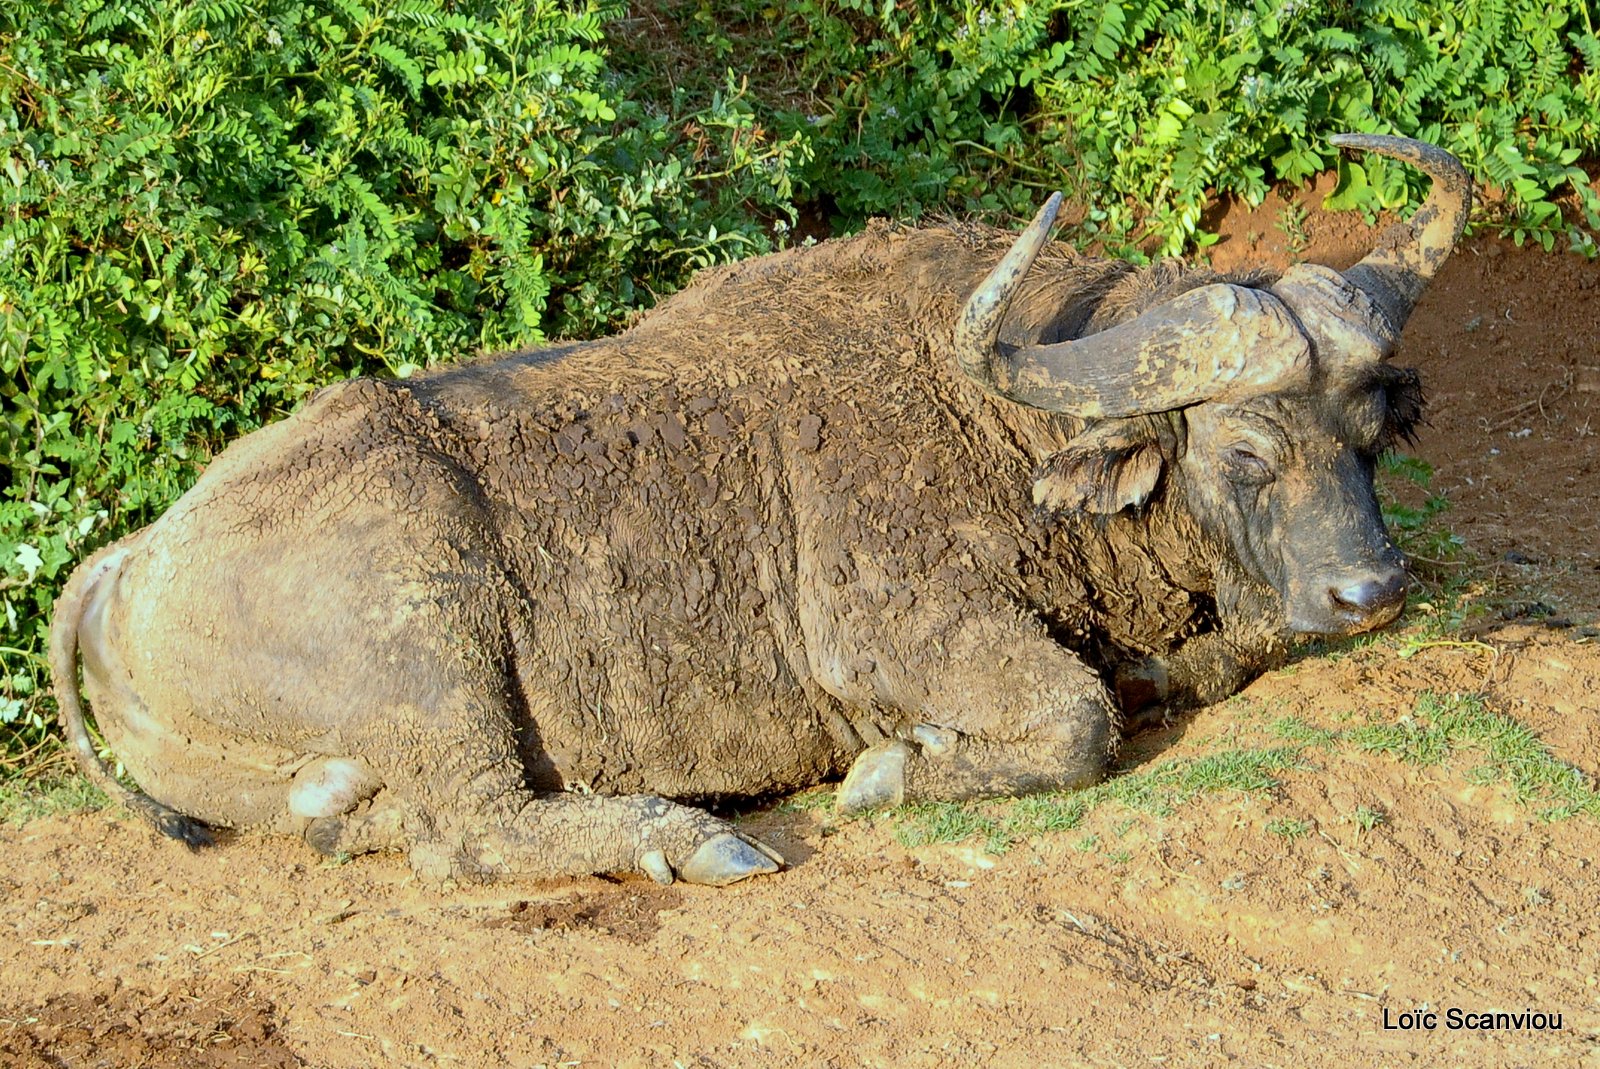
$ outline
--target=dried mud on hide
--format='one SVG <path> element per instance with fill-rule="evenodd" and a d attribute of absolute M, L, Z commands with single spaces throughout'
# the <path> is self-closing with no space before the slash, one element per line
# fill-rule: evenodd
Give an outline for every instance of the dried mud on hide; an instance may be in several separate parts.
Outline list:
<path fill-rule="evenodd" d="M 958 842 L 906 847 L 900 836 L 928 815 L 837 822 L 815 792 L 746 816 L 742 826 L 780 848 L 791 869 L 722 890 L 596 879 L 448 887 L 420 886 L 398 856 L 325 864 L 296 842 L 245 837 L 193 854 L 108 811 L 0 827 L 7 909 L 0 948 L 0 1063 L 31 1069 L 60 1066 L 691 1066 L 1216 1065 L 1600 1065 L 1600 826 L 1592 811 L 1551 819 L 1600 776 L 1600 571 L 1596 535 L 1600 338 L 1595 265 L 1475 238 L 1452 259 L 1414 314 L 1398 361 L 1421 368 L 1432 408 L 1414 453 L 1436 468 L 1428 490 L 1451 504 L 1439 519 L 1478 563 L 1431 564 L 1441 597 L 1411 611 L 1398 634 L 1319 650 L 1126 749 L 1119 774 L 1222 766 L 1230 754 L 1283 751 L 1256 787 L 1200 784 L 1190 797 L 1129 794 L 1022 836 L 993 834 L 1048 812 L 997 805 L 944 814 L 945 829 L 990 828 Z M 1281 202 L 1226 216 L 1211 258 L 1220 269 L 1303 258 L 1348 265 L 1372 238 L 1359 218 L 1320 214 L 1314 191 L 1296 249 L 1277 222 Z M 1448 1030 L 1449 1010 L 1561 1013 L 1562 1029 Z M 1386 1029 L 1385 1021 L 1425 1006 L 1442 1014 L 1435 1030 Z M 1444 731 L 1440 710 L 1475 715 Z"/>

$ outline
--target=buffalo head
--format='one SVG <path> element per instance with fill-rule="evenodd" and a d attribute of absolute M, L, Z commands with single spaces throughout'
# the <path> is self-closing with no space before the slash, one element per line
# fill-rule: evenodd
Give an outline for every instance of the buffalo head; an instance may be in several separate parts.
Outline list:
<path fill-rule="evenodd" d="M 1011 401 L 1088 420 L 1086 428 L 1047 464 L 1034 489 L 1038 504 L 1106 513 L 1144 504 L 1165 478 L 1207 533 L 1226 546 L 1245 574 L 1275 589 L 1283 604 L 1282 630 L 1295 633 L 1351 634 L 1383 626 L 1400 614 L 1406 591 L 1405 562 L 1384 531 L 1374 487 L 1374 464 L 1386 447 L 1412 434 L 1423 404 L 1417 374 L 1387 363 L 1413 306 L 1458 239 L 1471 205 L 1471 180 L 1456 159 L 1433 146 L 1397 137 L 1340 135 L 1334 144 L 1373 151 L 1416 165 L 1435 180 L 1427 203 L 1409 220 L 1386 231 L 1374 252 L 1343 273 L 1319 265 L 1295 265 L 1266 285 L 1213 283 L 1196 286 L 1120 322 L 1070 340 L 1008 345 L 1000 339 L 1001 321 L 1045 241 L 1061 200 L 1057 193 L 969 299 L 955 329 L 956 355 L 966 375 Z"/>

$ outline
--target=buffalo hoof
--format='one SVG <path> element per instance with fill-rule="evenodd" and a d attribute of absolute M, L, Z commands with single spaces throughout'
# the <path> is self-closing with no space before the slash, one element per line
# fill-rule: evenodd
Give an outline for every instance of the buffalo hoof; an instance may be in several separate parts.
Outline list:
<path fill-rule="evenodd" d="M 304 833 L 304 839 L 318 853 L 328 857 L 337 857 L 342 851 L 341 844 L 345 829 L 343 820 L 337 817 L 323 817 L 310 822 Z"/>
<path fill-rule="evenodd" d="M 885 806 L 900 805 L 904 800 L 906 762 L 914 752 L 910 743 L 896 739 L 878 743 L 858 755 L 838 792 L 836 808 L 843 815 Z"/>
<path fill-rule="evenodd" d="M 960 742 L 960 735 L 952 729 L 942 728 L 929 724 L 918 724 L 911 730 L 912 737 L 920 747 L 924 757 L 942 758 L 954 754 Z"/>
<path fill-rule="evenodd" d="M 675 881 L 675 876 L 664 852 L 660 850 L 652 850 L 643 855 L 640 860 L 640 867 L 645 874 L 658 884 L 669 885 Z"/>
<path fill-rule="evenodd" d="M 670 884 L 677 878 L 689 883 L 720 887 L 754 876 L 776 872 L 782 867 L 783 859 L 777 852 L 757 841 L 729 832 L 722 832 L 702 843 L 674 872 L 662 851 L 649 851 L 640 860 L 640 868 L 657 883 Z"/>

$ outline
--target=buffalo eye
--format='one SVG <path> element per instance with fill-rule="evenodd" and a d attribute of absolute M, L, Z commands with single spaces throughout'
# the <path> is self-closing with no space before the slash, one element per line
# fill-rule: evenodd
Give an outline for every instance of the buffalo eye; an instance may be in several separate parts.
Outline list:
<path fill-rule="evenodd" d="M 1240 443 L 1224 448 L 1221 453 L 1224 473 L 1229 480 L 1244 485 L 1259 486 L 1271 482 L 1275 476 L 1268 462 L 1247 445 Z"/>

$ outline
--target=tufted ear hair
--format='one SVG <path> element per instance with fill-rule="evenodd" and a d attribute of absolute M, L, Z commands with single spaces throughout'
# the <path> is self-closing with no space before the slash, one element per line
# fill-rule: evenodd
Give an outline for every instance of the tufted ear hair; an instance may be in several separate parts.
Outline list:
<path fill-rule="evenodd" d="M 1379 365 L 1377 380 L 1384 392 L 1387 410 L 1385 425 L 1379 444 L 1380 449 L 1395 448 L 1402 442 L 1414 443 L 1419 425 L 1424 422 L 1425 396 L 1418 370 L 1411 368 L 1399 368 L 1386 363 Z"/>
<path fill-rule="evenodd" d="M 1104 420 L 1085 429 L 1062 450 L 1047 458 L 1034 478 L 1033 495 L 1035 506 L 1053 513 L 1073 511 L 1112 515 L 1128 507 L 1141 508 L 1155 491 L 1165 462 L 1163 446 L 1147 419 Z"/>

